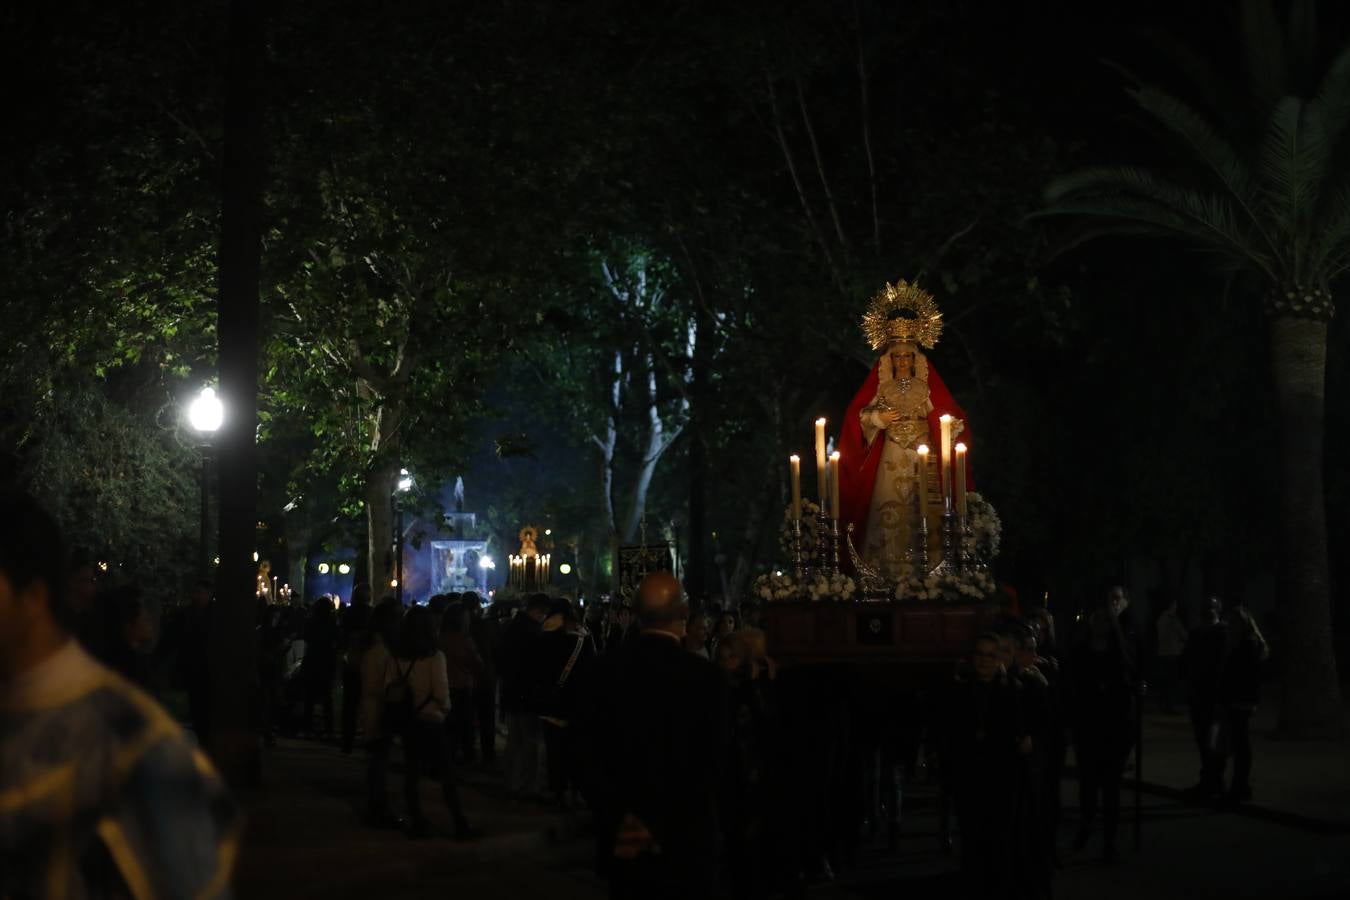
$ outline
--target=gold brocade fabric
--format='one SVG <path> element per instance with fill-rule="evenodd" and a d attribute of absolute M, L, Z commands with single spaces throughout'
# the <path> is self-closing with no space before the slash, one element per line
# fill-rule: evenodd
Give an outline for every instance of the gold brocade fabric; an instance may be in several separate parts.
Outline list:
<path fill-rule="evenodd" d="M 929 566 L 935 566 L 940 560 L 939 518 L 936 513 L 941 488 L 934 483 L 936 468 L 930 461 L 937 453 L 940 435 L 929 434 L 927 417 L 932 407 L 928 392 L 926 359 L 918 353 L 913 378 L 895 378 L 885 357 L 882 361 L 876 397 L 859 414 L 866 443 L 885 437 L 870 503 L 862 556 L 866 563 L 890 580 L 899 580 L 916 546 L 915 530 L 918 525 L 918 445 L 927 444 L 930 449 L 929 498 Z M 900 420 L 882 430 L 879 416 L 890 411 L 900 412 Z"/>

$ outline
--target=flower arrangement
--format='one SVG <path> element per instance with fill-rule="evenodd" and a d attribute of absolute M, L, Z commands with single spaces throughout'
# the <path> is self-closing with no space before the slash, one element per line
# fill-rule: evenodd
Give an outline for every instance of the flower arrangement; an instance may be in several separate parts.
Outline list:
<path fill-rule="evenodd" d="M 808 596 L 813 601 L 829 600 L 836 601 L 849 601 L 857 591 L 857 585 L 854 579 L 841 573 L 836 573 L 830 576 L 818 574 L 810 581 L 806 585 Z"/>
<path fill-rule="evenodd" d="M 797 595 L 798 587 L 791 575 L 770 572 L 758 577 L 752 587 L 753 594 L 766 601 L 785 600 L 791 599 Z"/>
<path fill-rule="evenodd" d="M 967 509 L 963 546 L 968 563 L 961 572 L 949 571 L 919 572 L 911 565 L 905 565 L 892 589 L 893 596 L 898 599 L 951 602 L 981 601 L 995 594 L 997 586 L 987 564 L 999 554 L 1002 530 L 1001 521 L 994 507 L 978 492 L 966 494 Z M 752 584 L 753 595 L 766 602 L 800 599 L 847 602 L 858 598 L 860 588 L 857 579 L 841 573 L 830 576 L 813 572 L 800 584 L 788 573 L 765 573 Z M 818 565 L 826 537 L 820 533 L 818 517 L 820 505 L 804 499 L 802 507 L 802 564 L 812 570 Z M 785 559 L 792 559 L 793 526 L 790 509 L 785 511 L 780 534 L 780 548 Z"/>
<path fill-rule="evenodd" d="M 999 553 L 1001 536 L 1001 521 L 994 507 L 979 493 L 971 492 L 966 495 L 967 504 L 963 548 L 969 563 L 962 572 L 940 571 L 923 574 L 906 565 L 892 594 L 898 599 L 912 599 L 954 602 L 985 599 L 993 595 L 997 586 L 986 564 Z"/>
<path fill-rule="evenodd" d="M 935 572 L 922 576 L 915 572 L 908 572 L 894 588 L 895 599 L 912 599 L 955 602 L 986 599 L 996 591 L 996 583 L 984 565 L 977 565 L 960 572 Z"/>
<path fill-rule="evenodd" d="M 964 546 L 968 555 L 975 559 L 986 562 L 998 556 L 1001 538 L 1001 521 L 994 507 L 979 492 L 971 492 L 966 495 L 967 511 L 965 522 Z"/>
<path fill-rule="evenodd" d="M 761 575 L 753 584 L 752 591 L 755 596 L 765 601 L 779 601 L 795 599 L 808 599 L 814 602 L 845 602 L 852 599 L 858 588 L 854 579 L 839 572 L 828 577 L 823 574 L 813 574 L 799 584 L 791 574 L 774 572 Z"/>
<path fill-rule="evenodd" d="M 821 508 L 818 502 L 802 499 L 801 546 L 803 566 L 812 567 L 818 562 L 824 546 L 823 536 L 819 534 L 819 515 Z M 793 560 L 793 523 L 790 506 L 785 509 L 779 537 L 780 550 L 784 559 Z"/>

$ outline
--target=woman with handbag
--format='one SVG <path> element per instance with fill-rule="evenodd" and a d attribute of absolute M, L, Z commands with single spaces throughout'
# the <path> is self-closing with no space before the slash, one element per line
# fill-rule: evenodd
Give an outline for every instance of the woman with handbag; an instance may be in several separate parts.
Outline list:
<path fill-rule="evenodd" d="M 449 687 L 445 657 L 439 648 L 435 614 L 427 607 L 413 606 L 403 618 L 395 654 L 386 667 L 385 720 L 388 727 L 401 735 L 405 758 L 405 796 L 412 838 L 429 837 L 431 832 L 421 806 L 419 782 L 422 775 L 430 772 L 435 761 L 440 763 L 443 796 L 454 823 L 454 837 L 459 840 L 471 838 L 472 832 L 461 808 L 455 784 L 454 771 L 445 722 L 449 707 Z"/>

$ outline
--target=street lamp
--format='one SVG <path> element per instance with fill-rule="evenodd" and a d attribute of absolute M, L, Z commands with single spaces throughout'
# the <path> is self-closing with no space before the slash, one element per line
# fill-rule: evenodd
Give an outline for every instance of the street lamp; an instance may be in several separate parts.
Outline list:
<path fill-rule="evenodd" d="M 397 602 L 402 607 L 403 597 L 404 526 L 404 507 L 401 495 L 407 493 L 413 487 L 413 481 L 407 469 L 403 467 L 400 471 L 400 476 L 397 482 L 395 496 L 396 522 L 396 576 L 393 580 L 391 586 L 395 588 Z"/>
<path fill-rule="evenodd" d="M 479 565 L 481 572 L 481 579 L 482 589 L 486 591 L 490 572 L 495 569 L 495 560 L 490 556 L 484 555 L 479 558 Z"/>
<path fill-rule="evenodd" d="M 204 578 L 208 575 L 209 541 L 209 460 L 212 438 L 224 423 L 224 406 L 212 387 L 206 386 L 189 405 L 187 413 L 189 424 L 200 435 L 201 449 L 201 460 L 200 481 L 201 493 L 199 565 L 199 575 Z"/>

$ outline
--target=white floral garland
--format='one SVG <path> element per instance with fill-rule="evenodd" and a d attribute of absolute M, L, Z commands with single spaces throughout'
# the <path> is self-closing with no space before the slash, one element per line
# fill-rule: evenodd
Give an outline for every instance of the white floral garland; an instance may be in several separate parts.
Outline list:
<path fill-rule="evenodd" d="M 998 587 L 986 564 L 999 553 L 1002 532 L 1001 521 L 994 507 L 979 493 L 971 492 L 967 494 L 967 511 L 963 541 L 964 550 L 971 564 L 960 572 L 939 572 L 922 575 L 907 567 L 892 594 L 898 599 L 938 600 L 952 601 L 983 600 L 993 595 Z"/>
<path fill-rule="evenodd" d="M 893 590 L 895 599 L 958 602 L 987 599 L 996 592 L 997 586 L 987 564 L 999 554 L 1002 531 L 1001 521 L 994 507 L 978 491 L 966 494 L 967 506 L 963 547 L 972 564 L 960 572 L 940 572 L 923 575 L 906 566 Z M 757 578 L 751 589 L 755 597 L 765 601 L 808 599 L 812 601 L 849 601 L 860 591 L 856 579 L 840 573 L 828 578 L 822 574 L 809 575 L 800 585 L 791 574 L 771 572 Z M 802 560 L 805 567 L 813 567 L 819 558 L 817 503 L 804 500 L 802 507 Z M 780 547 L 785 558 L 791 560 L 793 531 L 791 512 L 788 508 L 780 532 Z"/>
<path fill-rule="evenodd" d="M 994 594 L 997 587 L 986 566 L 978 565 L 959 572 L 938 572 L 929 574 L 921 578 L 917 573 L 910 573 L 904 576 L 895 588 L 893 594 L 896 599 L 908 599 L 954 601 L 983 600 Z"/>
<path fill-rule="evenodd" d="M 755 596 L 765 601 L 779 601 L 795 599 L 807 599 L 814 602 L 845 602 L 851 600 L 858 590 L 857 581 L 841 572 L 828 577 L 822 573 L 811 575 L 799 584 L 791 574 L 781 573 L 762 574 L 751 587 Z"/>
<path fill-rule="evenodd" d="M 987 562 L 997 557 L 1000 549 L 1002 528 L 1001 520 L 993 506 L 979 492 L 971 492 L 966 495 L 967 503 L 967 514 L 965 522 L 965 534 L 963 540 L 967 553 L 982 561 Z"/>

